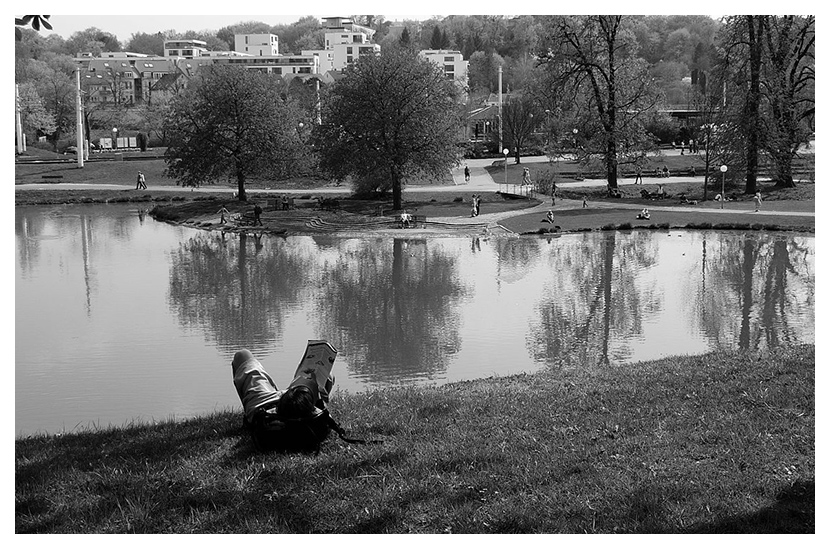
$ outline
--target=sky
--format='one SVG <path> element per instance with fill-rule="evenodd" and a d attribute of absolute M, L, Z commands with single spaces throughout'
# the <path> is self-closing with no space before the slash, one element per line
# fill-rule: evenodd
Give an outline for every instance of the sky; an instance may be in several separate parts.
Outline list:
<path fill-rule="evenodd" d="M 467 14 L 500 13 L 484 4 L 465 1 L 453 1 L 421 0 L 416 6 L 421 14 L 398 15 L 385 13 L 390 7 L 389 2 L 365 1 L 351 2 L 347 4 L 325 0 L 308 5 L 309 10 L 316 10 L 318 14 L 302 13 L 275 15 L 251 15 L 229 14 L 226 5 L 223 13 L 211 14 L 208 5 L 199 5 L 198 14 L 182 15 L 168 15 L 169 2 L 147 0 L 139 4 L 130 5 L 121 12 L 115 4 L 95 5 L 101 8 L 106 7 L 109 14 L 77 15 L 65 15 L 71 5 L 64 2 L 45 2 L 46 6 L 38 6 L 40 12 L 53 13 L 62 11 L 64 15 L 51 15 L 52 31 L 41 31 L 43 35 L 57 34 L 65 38 L 90 27 L 95 27 L 115 35 L 119 41 L 126 42 L 136 33 L 143 32 L 149 34 L 167 30 L 184 31 L 218 30 L 226 26 L 245 21 L 261 21 L 272 25 L 292 23 L 307 15 L 313 15 L 321 19 L 327 16 L 347 16 L 359 13 L 383 14 L 387 20 L 425 20 L 440 14 Z M 625 11 L 647 14 L 699 13 L 722 12 L 730 2 L 711 2 L 707 0 L 698 0 L 691 11 L 685 4 L 668 5 L 634 0 Z M 527 14 L 550 13 L 550 7 L 543 9 L 547 4 L 537 1 L 515 0 L 506 5 L 495 5 L 501 9 L 508 8 L 515 14 Z M 608 9 L 620 8 L 611 3 L 589 0 L 578 3 L 578 7 L 585 13 L 609 13 Z M 252 11 L 265 12 L 274 8 L 274 4 L 255 1 L 245 3 L 244 7 Z M 294 9 L 301 4 L 293 3 L 288 6 Z M 563 13 L 562 6 L 558 6 L 558 13 Z M 57 9 L 52 10 L 52 3 Z"/>

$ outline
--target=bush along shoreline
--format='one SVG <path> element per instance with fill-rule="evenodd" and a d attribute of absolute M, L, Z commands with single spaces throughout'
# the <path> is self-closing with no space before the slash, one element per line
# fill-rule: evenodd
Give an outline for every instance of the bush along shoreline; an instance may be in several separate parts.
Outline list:
<path fill-rule="evenodd" d="M 18 438 L 15 442 L 15 533 L 238 532 L 325 533 L 815 533 L 815 347 L 811 344 L 762 352 L 739 351 L 667 358 L 624 366 L 545 369 L 538 373 L 454 383 L 438 387 L 398 387 L 353 394 L 334 390 L 331 412 L 352 436 L 384 440 L 381 445 L 353 445 L 331 436 L 318 454 L 263 454 L 256 452 L 241 425 L 241 407 L 193 419 Z"/>

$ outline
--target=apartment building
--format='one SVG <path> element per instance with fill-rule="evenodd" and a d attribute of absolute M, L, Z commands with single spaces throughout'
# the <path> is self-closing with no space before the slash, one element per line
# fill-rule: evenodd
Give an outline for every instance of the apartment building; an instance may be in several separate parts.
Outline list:
<path fill-rule="evenodd" d="M 440 66 L 443 70 L 445 75 L 448 79 L 453 80 L 463 87 L 467 86 L 468 61 L 463 59 L 463 55 L 460 51 L 452 50 L 420 50 L 420 55 Z"/>
<path fill-rule="evenodd" d="M 203 53 L 208 51 L 206 42 L 199 40 L 187 39 L 189 40 L 164 40 L 164 57 L 169 58 L 178 57 L 191 59 L 200 57 Z"/>
<path fill-rule="evenodd" d="M 263 56 L 270 57 L 279 56 L 279 39 L 277 35 L 269 34 L 237 34 L 234 38 L 234 50 L 237 52 L 247 54 L 254 56 Z"/>
<path fill-rule="evenodd" d="M 206 42 L 199 40 L 165 40 L 163 57 L 123 52 L 105 52 L 97 56 L 87 53 L 80 54 L 74 59 L 82 68 L 82 82 L 90 102 L 130 105 L 149 101 L 174 92 L 187 82 L 201 67 L 222 64 L 241 66 L 247 69 L 280 76 L 286 79 L 316 75 L 322 82 L 327 73 L 340 71 L 363 55 L 378 54 L 381 46 L 371 43 L 375 30 L 354 23 L 349 17 L 328 17 L 323 20 L 326 47 L 322 50 L 304 50 L 298 55 L 279 55 L 279 37 L 272 34 L 235 34 L 233 51 L 208 51 Z"/>
<path fill-rule="evenodd" d="M 324 50 L 302 50 L 302 55 L 317 55 L 320 60 L 320 69 L 323 74 L 329 71 L 340 71 L 364 55 L 377 55 L 380 51 L 380 45 L 371 42 L 375 33 L 373 29 L 353 23 L 350 18 L 342 17 L 328 17 L 323 19 L 324 37 Z"/>

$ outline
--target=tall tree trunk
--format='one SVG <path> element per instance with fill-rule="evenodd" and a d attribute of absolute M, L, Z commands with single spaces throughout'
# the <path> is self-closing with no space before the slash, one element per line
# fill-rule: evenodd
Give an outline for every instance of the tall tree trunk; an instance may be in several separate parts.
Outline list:
<path fill-rule="evenodd" d="M 393 201 L 393 210 L 400 210 L 402 207 L 402 193 L 401 178 L 400 173 L 396 166 L 393 166 L 391 170 L 392 181 Z"/>
<path fill-rule="evenodd" d="M 237 168 L 236 172 L 238 188 L 237 197 L 239 201 L 247 201 L 247 197 L 245 189 L 245 173 L 243 169 Z"/>
<path fill-rule="evenodd" d="M 750 88 L 746 105 L 746 119 L 748 130 L 746 152 L 746 187 L 745 192 L 752 195 L 757 191 L 757 182 L 760 116 L 760 81 L 762 54 L 762 20 L 763 16 L 757 16 L 747 15 L 746 18 L 748 33 L 750 60 Z"/>

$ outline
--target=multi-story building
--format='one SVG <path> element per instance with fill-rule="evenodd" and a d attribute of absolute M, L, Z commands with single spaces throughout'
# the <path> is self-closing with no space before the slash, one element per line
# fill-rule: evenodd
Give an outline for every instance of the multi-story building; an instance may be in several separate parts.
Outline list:
<path fill-rule="evenodd" d="M 204 52 L 208 51 L 206 42 L 200 40 L 184 39 L 182 40 L 164 40 L 164 57 L 170 58 L 174 57 L 189 58 L 199 58 Z"/>
<path fill-rule="evenodd" d="M 456 82 L 465 89 L 467 85 L 468 61 L 464 60 L 461 52 L 454 50 L 421 50 L 419 53 L 427 59 L 441 66 L 447 78 Z"/>
<path fill-rule="evenodd" d="M 325 77 L 326 73 L 340 71 L 363 55 L 376 54 L 380 51 L 380 45 L 371 43 L 375 30 L 354 23 L 346 17 L 324 18 L 325 50 L 303 50 L 300 55 L 279 55 L 279 38 L 272 34 L 235 34 L 233 51 L 208 51 L 206 42 L 199 40 L 164 40 L 164 56 L 151 56 L 126 52 L 105 52 L 97 56 L 87 53 L 78 54 L 75 60 L 82 66 L 82 80 L 90 102 L 124 105 L 147 102 L 184 86 L 201 67 L 222 64 L 241 66 L 247 69 L 281 76 L 285 79 L 317 75 L 319 81 L 334 81 Z"/>
<path fill-rule="evenodd" d="M 344 17 L 328 17 L 323 19 L 324 35 L 324 50 L 301 50 L 303 55 L 317 55 L 320 60 L 320 69 L 323 74 L 331 70 L 340 71 L 364 55 L 377 55 L 380 51 L 380 45 L 370 42 L 375 33 L 373 29 L 353 23 L 351 19 Z"/>
<path fill-rule="evenodd" d="M 237 34 L 235 37 L 234 51 L 247 54 L 254 56 L 279 56 L 279 39 L 277 35 L 269 34 Z"/>

